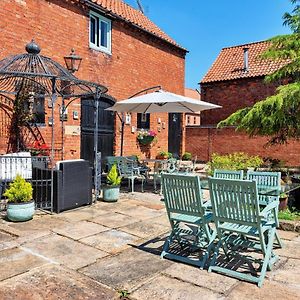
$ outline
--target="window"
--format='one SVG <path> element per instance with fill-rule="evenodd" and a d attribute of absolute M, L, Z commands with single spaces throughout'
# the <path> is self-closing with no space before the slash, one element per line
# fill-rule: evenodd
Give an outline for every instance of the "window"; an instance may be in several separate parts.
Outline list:
<path fill-rule="evenodd" d="M 198 118 L 194 117 L 194 125 L 198 124 L 197 123 L 197 119 Z"/>
<path fill-rule="evenodd" d="M 29 120 L 29 123 L 34 123 L 38 125 L 44 125 L 45 123 L 45 100 L 44 96 L 40 95 L 39 96 L 35 96 L 27 100 L 24 105 L 25 105 L 24 110 L 31 114 L 32 116 L 33 117 Z"/>
<path fill-rule="evenodd" d="M 188 116 L 187 119 L 187 123 L 189 126 L 190 122 L 190 116 Z"/>
<path fill-rule="evenodd" d="M 108 19 L 94 12 L 90 12 L 90 47 L 94 49 L 98 50 L 111 54 L 111 20 Z"/>
<path fill-rule="evenodd" d="M 147 114 L 142 113 L 138 113 L 137 116 L 137 128 L 140 129 L 150 129 L 150 114 L 146 113 Z"/>

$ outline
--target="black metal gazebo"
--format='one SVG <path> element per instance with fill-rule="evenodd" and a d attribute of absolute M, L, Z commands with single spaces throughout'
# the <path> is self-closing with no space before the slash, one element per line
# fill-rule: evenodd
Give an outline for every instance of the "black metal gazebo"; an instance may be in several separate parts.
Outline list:
<path fill-rule="evenodd" d="M 51 109 L 52 128 L 51 131 L 51 161 L 53 164 L 54 158 L 54 107 L 60 97 L 61 100 L 60 106 L 63 111 L 73 100 L 79 98 L 85 99 L 93 97 L 95 101 L 95 138 L 98 134 L 98 103 L 102 94 L 107 92 L 107 88 L 101 85 L 91 82 L 78 79 L 65 68 L 61 65 L 48 57 L 40 55 L 41 48 L 32 40 L 25 48 L 27 53 L 11 56 L 0 60 L 0 96 L 4 99 L 1 104 L 6 110 L 13 106 L 17 99 L 36 97 L 43 97 L 48 100 L 48 105 Z M 53 172 L 52 170 L 51 183 L 51 204 L 53 208 Z M 97 147 L 97 142 L 94 143 L 95 159 L 98 151 Z M 95 190 L 98 191 L 97 180 L 95 180 Z M 97 165 L 95 163 L 95 174 L 98 174 Z M 17 132 L 15 138 L 16 139 L 21 138 Z"/>

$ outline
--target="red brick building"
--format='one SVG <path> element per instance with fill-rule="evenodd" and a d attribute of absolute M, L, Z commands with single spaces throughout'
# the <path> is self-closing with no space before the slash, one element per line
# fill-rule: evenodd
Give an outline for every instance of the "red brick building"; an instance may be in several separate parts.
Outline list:
<path fill-rule="evenodd" d="M 19 53 L 24 53 L 24 47 L 33 37 L 40 46 L 42 50 L 41 54 L 50 58 L 64 65 L 64 56 L 69 54 L 71 48 L 75 48 L 77 54 L 83 58 L 80 70 L 75 74 L 78 78 L 99 83 L 109 88 L 108 94 L 116 100 L 125 99 L 139 91 L 152 86 L 161 85 L 165 90 L 184 95 L 185 56 L 187 51 L 179 45 L 139 11 L 120 0 L 20 0 L 0 0 L 0 59 Z M 78 99 L 69 106 L 67 119 L 64 123 L 64 132 L 62 132 L 59 123 L 59 108 L 55 107 L 55 146 L 58 159 L 64 151 L 64 158 L 77 158 L 86 156 L 87 152 L 91 153 L 93 124 L 91 111 L 86 108 L 83 117 L 80 112 L 84 109 L 82 100 Z M 168 150 L 168 114 L 147 116 L 148 125 L 150 129 L 158 131 L 158 142 L 149 149 L 141 149 L 136 140 L 136 133 L 132 133 L 132 126 L 137 126 L 137 114 L 132 114 L 130 124 L 125 125 L 124 154 L 138 154 L 155 156 L 158 151 Z M 120 148 L 120 123 L 118 118 L 113 118 L 104 108 L 114 103 L 109 100 L 103 99 L 102 109 L 100 113 L 99 147 L 106 155 L 114 153 L 118 155 Z M 0 108 L 0 149 L 5 152 L 8 136 L 9 120 L 3 114 Z M 45 120 L 39 129 L 46 142 L 50 144 L 50 127 L 48 123 L 49 109 L 45 103 Z M 184 146 L 184 140 L 179 143 Z"/>
<path fill-rule="evenodd" d="M 262 137 L 250 138 L 245 134 L 236 131 L 232 128 L 216 129 L 217 123 L 224 119 L 237 110 L 244 107 L 251 106 L 258 101 L 263 100 L 267 97 L 273 95 L 279 83 L 266 84 L 264 80 L 266 75 L 271 74 L 287 62 L 281 62 L 267 61 L 260 59 L 260 55 L 267 49 L 268 43 L 264 41 L 247 44 L 222 49 L 219 55 L 209 70 L 200 83 L 201 87 L 201 100 L 217 104 L 223 108 L 201 112 L 201 126 L 194 128 L 187 128 L 186 137 L 186 150 L 198 156 L 199 160 L 208 161 L 211 157 L 212 153 L 224 154 L 241 151 L 254 155 L 259 155 L 262 157 L 270 157 L 280 159 L 293 166 L 300 165 L 300 158 L 299 154 L 300 144 L 297 142 L 291 142 L 287 145 L 279 146 L 265 147 L 268 138 Z"/>
<path fill-rule="evenodd" d="M 200 112 L 191 113 L 191 112 L 185 114 L 186 122 L 186 126 L 199 126 L 200 124 Z M 201 96 L 199 92 L 196 90 L 188 88 L 185 88 L 185 96 L 191 98 L 199 100 L 201 100 Z"/>

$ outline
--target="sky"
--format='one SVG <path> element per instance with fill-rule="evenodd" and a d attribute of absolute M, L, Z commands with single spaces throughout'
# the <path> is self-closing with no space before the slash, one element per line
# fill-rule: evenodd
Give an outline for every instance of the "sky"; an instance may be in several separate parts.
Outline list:
<path fill-rule="evenodd" d="M 186 67 L 185 86 L 193 89 L 200 88 L 198 84 L 206 73 L 218 55 L 221 49 L 225 47 L 243 44 L 258 41 L 265 40 L 273 36 L 290 33 L 289 28 L 282 26 L 282 16 L 284 12 L 291 11 L 293 7 L 288 0 L 184 0 L 140 0 L 144 8 L 146 16 L 149 18 L 180 45 L 187 49 L 189 52 L 186 57 Z M 124 1 L 137 9 L 137 1 L 133 0 L 126 0 Z"/>

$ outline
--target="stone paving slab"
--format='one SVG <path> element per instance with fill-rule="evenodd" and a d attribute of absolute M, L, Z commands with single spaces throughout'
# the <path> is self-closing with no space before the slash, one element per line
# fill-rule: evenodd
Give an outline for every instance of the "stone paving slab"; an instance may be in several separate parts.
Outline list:
<path fill-rule="evenodd" d="M 57 214 L 54 216 L 58 219 L 63 219 L 69 222 L 77 222 L 97 217 L 99 215 L 108 213 L 103 209 L 101 209 L 98 205 L 92 206 L 94 207 L 89 206 L 84 208 L 80 208 L 75 210 L 67 211 Z"/>
<path fill-rule="evenodd" d="M 137 237 L 127 233 L 117 230 L 114 229 L 107 231 L 85 238 L 80 240 L 80 242 L 84 243 L 101 250 L 111 253 L 116 253 L 121 251 L 129 247 L 131 247 L 127 244 L 131 244 L 137 241 Z"/>
<path fill-rule="evenodd" d="M 0 281 L 25 272 L 44 264 L 49 263 L 49 261 L 45 260 L 40 257 L 33 255 L 18 248 L 9 249 L 0 251 Z M 0 299 L 4 299 L 3 298 L 0 297 Z"/>
<path fill-rule="evenodd" d="M 135 217 L 130 217 L 119 213 L 111 212 L 111 213 L 104 215 L 98 216 L 95 218 L 89 219 L 90 222 L 92 222 L 106 226 L 112 228 L 118 228 L 124 226 L 140 221 L 140 219 Z"/>
<path fill-rule="evenodd" d="M 25 235 L 32 234 L 36 232 L 45 231 L 49 231 L 54 228 L 62 227 L 67 226 L 68 222 L 64 220 L 55 218 L 54 217 L 50 215 L 45 215 L 47 216 L 35 216 L 32 220 L 24 222 L 15 223 L 11 222 L 8 223 L 9 227 L 18 230 L 18 235 Z"/>
<path fill-rule="evenodd" d="M 280 238 L 283 240 L 290 240 L 288 241 L 292 240 L 298 236 L 299 236 L 299 233 L 290 231 L 278 230 L 277 229 Z"/>
<path fill-rule="evenodd" d="M 60 299 L 67 300 L 109 300 L 118 299 L 115 292 L 88 278 L 83 276 L 78 273 L 68 270 L 63 269 L 58 266 L 51 266 L 35 269 L 30 272 L 23 274 L 0 283 L 0 300 L 16 300 L 20 299 L 25 300 L 40 300 L 44 299 L 51 300 L 56 300 Z"/>
<path fill-rule="evenodd" d="M 187 265 L 180 263 L 176 263 L 171 266 L 162 272 L 164 274 L 177 279 L 208 289 L 221 294 L 225 294 L 226 293 L 239 283 L 239 281 L 233 278 L 225 276 L 215 273 L 210 273 L 206 270 L 200 270 L 199 268 Z"/>
<path fill-rule="evenodd" d="M 15 237 L 6 232 L 0 231 L 0 243 L 6 242 L 11 240 Z"/>
<path fill-rule="evenodd" d="M 221 295 L 216 294 L 209 290 L 202 287 L 199 287 L 186 282 L 160 275 L 160 276 L 154 278 L 149 282 L 139 288 L 131 294 L 133 299 L 142 300 L 151 300 L 155 299 L 164 300 L 195 300 L 202 299 L 209 300 L 222 299 Z"/>
<path fill-rule="evenodd" d="M 272 272 L 269 272 L 269 275 L 270 279 L 287 284 L 291 284 L 298 285 L 299 289 L 300 287 L 300 256 L 299 259 L 288 259 L 286 263 L 280 268 Z"/>
<path fill-rule="evenodd" d="M 226 299 L 231 300 L 239 300 L 243 299 L 252 300 L 260 300 L 271 299 L 278 300 L 282 299 L 289 300 L 298 300 L 300 296 L 300 288 L 292 285 L 284 285 L 277 282 L 273 282 L 266 280 L 261 288 L 254 284 L 242 282 L 233 289 L 227 297 Z"/>
<path fill-rule="evenodd" d="M 159 201 L 159 203 L 151 201 L 152 202 L 147 201 L 143 201 L 132 199 L 133 200 L 129 200 L 125 203 L 129 203 L 134 205 L 141 206 L 152 209 L 156 210 L 160 210 L 165 209 L 165 206 L 163 202 L 161 201 Z"/>
<path fill-rule="evenodd" d="M 171 232 L 171 227 L 167 214 L 164 214 L 158 217 L 152 218 L 148 221 L 152 220 L 150 221 L 156 224 L 160 224 L 166 227 L 170 227 L 169 228 Z"/>
<path fill-rule="evenodd" d="M 123 207 L 119 207 L 114 210 L 116 212 L 118 212 L 122 214 L 127 215 L 131 217 L 139 218 L 144 220 L 160 216 L 166 212 L 163 211 L 152 209 L 145 207 L 141 206 L 123 205 Z"/>
<path fill-rule="evenodd" d="M 108 254 L 102 251 L 64 237 L 53 234 L 50 236 L 44 237 L 25 244 L 24 245 L 24 249 L 30 249 L 34 253 L 41 255 L 61 264 L 65 265 L 72 269 L 78 269 L 93 263 L 98 259 L 108 255 Z"/>
<path fill-rule="evenodd" d="M 275 253 L 280 256 L 291 258 L 299 259 L 300 257 L 300 242 L 296 242 L 295 240 L 291 241 L 284 241 L 284 247 L 280 249 L 277 249 Z"/>
<path fill-rule="evenodd" d="M 141 238 L 145 238 L 155 236 L 169 231 L 169 225 L 168 227 L 157 223 L 154 223 L 150 220 L 146 221 L 141 221 L 131 224 L 127 226 L 121 227 L 119 229 L 126 232 L 137 236 Z"/>
<path fill-rule="evenodd" d="M 158 257 L 152 254 L 132 248 L 124 251 L 114 256 L 104 258 L 91 265 L 79 270 L 79 271 L 92 278 L 100 282 L 117 290 L 126 289 L 130 291 L 163 270 L 171 265 L 171 262 L 166 260 L 162 260 Z"/>
<path fill-rule="evenodd" d="M 53 231 L 61 235 L 71 238 L 72 239 L 77 240 L 105 231 L 110 229 L 101 225 L 85 221 L 81 221 L 83 222 L 80 222 L 69 224 L 63 227 L 55 228 L 54 227 Z"/>

